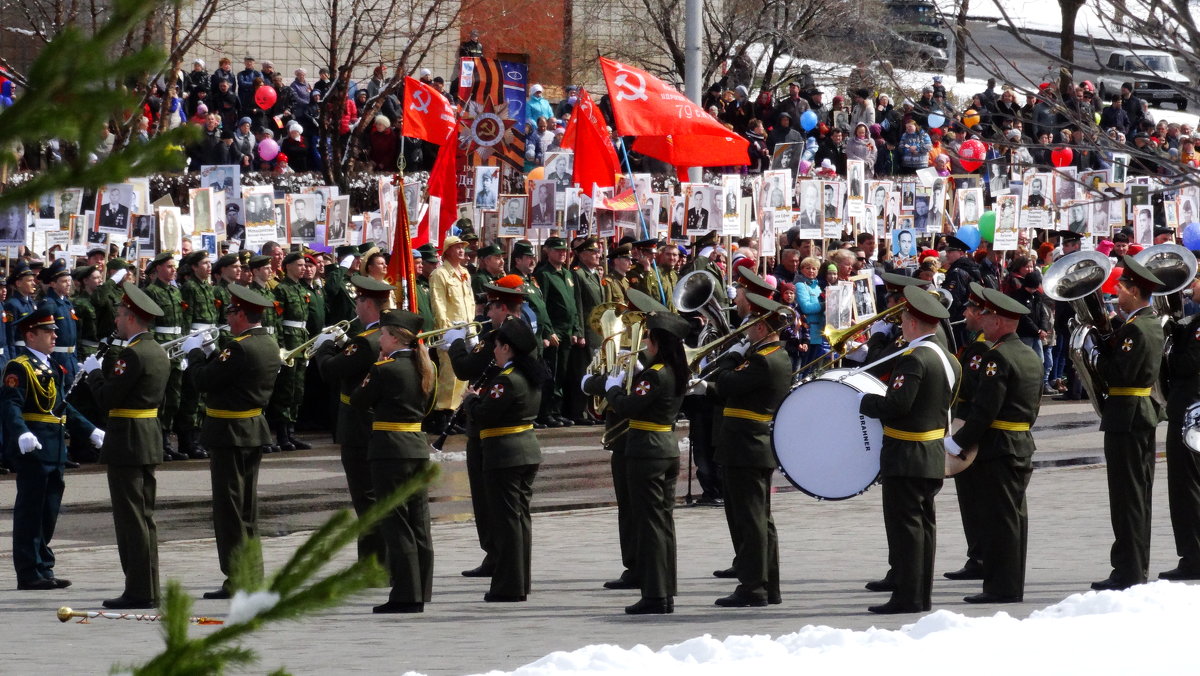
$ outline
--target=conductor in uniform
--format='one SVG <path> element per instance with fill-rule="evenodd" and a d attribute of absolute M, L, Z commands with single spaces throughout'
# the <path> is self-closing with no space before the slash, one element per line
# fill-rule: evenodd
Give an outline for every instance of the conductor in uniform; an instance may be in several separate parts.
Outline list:
<path fill-rule="evenodd" d="M 1160 407 L 1151 396 L 1151 390 L 1159 375 L 1164 341 L 1163 329 L 1151 306 L 1151 294 L 1163 285 L 1161 280 L 1129 255 L 1122 258 L 1124 269 L 1117 286 L 1118 307 L 1125 320 L 1108 339 L 1098 342 L 1097 370 L 1107 390 L 1101 418 L 1109 493 L 1110 513 L 1114 537 L 1110 555 L 1112 571 L 1106 579 L 1092 583 L 1091 588 L 1099 590 L 1123 589 L 1148 581 L 1151 510 L 1151 494 L 1155 465 L 1155 427 L 1161 419 Z"/>
<path fill-rule="evenodd" d="M 98 356 L 92 355 L 82 365 L 98 404 L 107 410 L 108 430 L 99 460 L 106 466 L 118 551 L 125 580 L 123 594 L 103 602 L 103 607 L 111 609 L 145 609 L 157 607 L 160 601 L 157 532 L 154 514 L 157 490 L 156 467 L 163 462 L 158 405 L 166 388 L 172 365 L 164 350 L 149 333 L 153 320 L 164 312 L 137 285 L 127 282 L 121 286 L 124 294 L 115 316 L 118 336 L 127 346 L 102 370 Z"/>
<path fill-rule="evenodd" d="M 229 587 L 233 552 L 247 540 L 257 537 L 257 485 L 263 445 L 270 443 L 270 431 L 264 412 L 271 398 L 272 390 L 281 365 L 278 344 L 261 324 L 263 313 L 274 306 L 274 301 L 247 287 L 230 283 L 231 305 L 225 314 L 233 338 L 218 352 L 211 343 L 204 345 L 205 336 L 192 336 L 182 345 L 188 354 L 189 372 L 198 390 L 206 395 L 206 410 L 200 433 L 201 444 L 211 452 L 210 473 L 212 488 L 212 514 L 220 568 L 226 578 L 220 589 L 203 594 L 206 599 L 229 599 L 234 590 Z"/>
<path fill-rule="evenodd" d="M 860 414 L 881 419 L 884 433 L 880 459 L 883 491 L 882 502 L 894 588 L 888 603 L 869 607 L 870 612 L 885 614 L 922 612 L 931 609 L 931 588 L 936 545 L 936 524 L 934 498 L 942 486 L 945 468 L 944 440 L 950 407 L 960 375 L 957 364 L 933 338 L 940 320 L 948 317 L 948 312 L 933 295 L 915 286 L 908 286 L 903 290 L 907 305 L 902 314 L 901 332 L 909 347 L 895 362 L 886 395 L 864 394 L 860 403 Z"/>
<path fill-rule="evenodd" d="M 978 316 L 985 336 L 992 346 L 978 362 L 975 393 L 963 427 L 945 441 L 947 454 L 958 455 L 965 449 L 978 445 L 977 458 L 969 471 L 976 473 L 967 488 L 972 510 L 978 519 L 978 535 L 983 565 L 983 592 L 963 598 L 967 603 L 1015 603 L 1023 600 L 1028 533 L 1026 490 L 1030 481 L 1035 444 L 1030 430 L 1038 415 L 1041 398 L 1041 360 L 1016 334 L 1017 322 L 1030 310 L 1018 301 L 996 290 L 982 289 L 984 305 Z"/>

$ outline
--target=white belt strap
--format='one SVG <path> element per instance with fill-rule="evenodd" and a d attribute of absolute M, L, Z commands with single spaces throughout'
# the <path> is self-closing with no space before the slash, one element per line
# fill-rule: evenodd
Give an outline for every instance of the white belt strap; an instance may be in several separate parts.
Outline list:
<path fill-rule="evenodd" d="M 281 324 L 285 327 L 300 329 L 305 329 L 307 326 L 306 322 L 294 320 L 282 320 Z"/>
<path fill-rule="evenodd" d="M 216 325 L 209 323 L 191 323 L 191 331 L 193 332 L 212 329 Z"/>
<path fill-rule="evenodd" d="M 178 326 L 157 326 L 152 330 L 156 333 L 165 334 L 180 334 L 182 329 Z"/>
<path fill-rule="evenodd" d="M 76 348 L 73 346 L 55 346 L 52 351 L 55 353 L 63 353 L 70 354 L 74 353 Z"/>
<path fill-rule="evenodd" d="M 269 335 L 273 335 L 275 332 L 274 327 L 263 327 Z"/>

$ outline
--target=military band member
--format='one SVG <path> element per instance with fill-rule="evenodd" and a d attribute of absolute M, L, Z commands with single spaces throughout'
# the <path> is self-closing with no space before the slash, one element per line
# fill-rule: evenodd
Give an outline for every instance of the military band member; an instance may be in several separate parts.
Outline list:
<path fill-rule="evenodd" d="M 420 315 L 402 310 L 386 310 L 380 320 L 380 356 L 351 397 L 351 406 L 366 411 L 372 423 L 367 450 L 373 488 L 377 496 L 389 496 L 426 467 L 429 461 L 429 446 L 420 424 L 432 402 L 436 373 L 428 353 L 414 338 L 424 325 Z M 422 487 L 389 513 L 380 524 L 378 531 L 384 541 L 392 586 L 387 603 L 374 607 L 374 613 L 420 613 L 431 599 L 434 551 L 431 534 L 427 487 Z"/>
<path fill-rule="evenodd" d="M 183 302 L 180 289 L 174 284 L 177 268 L 173 252 L 163 252 L 156 256 L 147 267 L 146 275 L 152 280 L 145 286 L 145 291 L 163 311 L 163 315 L 154 317 L 153 338 L 161 344 L 180 338 L 183 332 L 184 314 Z M 181 356 L 172 360 L 172 369 L 160 408 L 160 419 L 164 457 L 167 461 L 188 459 L 187 449 L 176 450 L 170 443 L 170 437 L 179 409 L 182 383 Z"/>
<path fill-rule="evenodd" d="M 961 310 L 965 328 L 963 335 L 967 340 L 958 355 L 962 381 L 952 407 L 952 417 L 957 425 L 966 420 L 972 413 L 972 404 L 980 379 L 984 372 L 984 355 L 993 347 L 982 329 L 980 313 L 984 305 L 982 284 L 972 281 L 967 284 L 965 301 Z M 958 504 L 967 546 L 967 561 L 961 569 L 944 573 L 945 578 L 957 580 L 983 579 L 982 550 L 979 540 L 979 535 L 988 515 L 979 508 L 980 502 L 971 498 L 973 482 L 980 472 L 969 465 L 953 476 Z"/>
<path fill-rule="evenodd" d="M 293 252 L 286 255 L 283 262 L 284 276 L 277 284 L 273 293 L 281 311 L 276 338 L 281 348 L 288 350 L 295 350 L 308 340 L 308 309 L 312 301 L 312 292 L 300 281 L 308 264 L 301 253 Z M 294 356 L 290 365 L 284 364 L 278 376 L 268 413 L 268 419 L 274 428 L 276 443 L 281 451 L 308 450 L 312 446 L 295 437 L 295 421 L 303 398 L 304 374 L 307 362 L 302 353 Z"/>
<path fill-rule="evenodd" d="M 197 336 L 185 341 L 184 349 L 188 350 L 189 374 L 206 398 L 207 406 L 200 434 L 200 443 L 211 451 L 210 472 L 213 495 L 212 502 L 213 519 L 220 569 L 226 578 L 220 589 L 203 594 L 206 599 L 228 599 L 233 591 L 229 580 L 233 552 L 247 540 L 257 537 L 257 485 L 263 445 L 269 443 L 270 431 L 264 411 L 271 399 L 272 388 L 281 365 L 278 345 L 261 325 L 263 313 L 271 311 L 274 301 L 255 290 L 239 285 L 230 285 L 231 305 L 226 315 L 233 337 L 227 346 L 218 351 L 212 343 L 202 346 L 203 337 Z"/>
<path fill-rule="evenodd" d="M 216 290 L 211 281 L 212 263 L 206 250 L 201 249 L 184 256 L 181 262 L 188 274 L 179 288 L 183 303 L 182 323 L 185 333 L 204 331 L 215 332 L 221 314 L 216 301 Z M 208 454 L 198 442 L 197 436 L 201 421 L 201 399 L 194 383 L 185 376 L 181 383 L 179 410 L 175 422 L 179 451 L 191 458 L 198 459 L 208 458 Z"/>
<path fill-rule="evenodd" d="M 1032 456 L 1036 448 L 1030 430 L 1038 415 L 1041 398 L 1041 358 L 1019 340 L 1016 330 L 1020 317 L 1029 313 L 1029 309 L 1016 300 L 998 291 L 979 287 L 971 290 L 973 294 L 980 292 L 985 302 L 977 320 L 992 347 L 968 370 L 976 372 L 969 377 L 964 371 L 964 385 L 972 387 L 974 393 L 962 428 L 945 441 L 946 452 L 955 456 L 977 444 L 978 450 L 975 462 L 965 471 L 975 473 L 965 487 L 972 510 L 983 566 L 983 588 L 981 593 L 965 597 L 968 603 L 1001 603 L 1020 602 L 1023 598 L 1028 532 L 1026 492 L 1032 471 Z"/>
<path fill-rule="evenodd" d="M 1110 513 L 1114 537 L 1109 560 L 1113 569 L 1108 578 L 1092 583 L 1092 589 L 1123 589 L 1148 581 L 1151 516 L 1151 494 L 1155 465 L 1155 428 L 1161 417 L 1160 407 L 1150 395 L 1153 384 L 1158 380 L 1164 341 L 1163 329 L 1151 306 L 1151 294 L 1163 285 L 1161 280 L 1130 256 L 1123 256 L 1124 271 L 1117 284 L 1117 303 L 1124 320 L 1108 340 L 1100 341 L 1096 367 L 1107 391 L 1101 418 L 1109 493 Z"/>
<path fill-rule="evenodd" d="M 156 466 L 162 463 L 161 428 L 157 410 L 170 377 L 171 365 L 166 353 L 149 332 L 154 319 L 164 312 L 136 285 L 126 282 L 123 286 L 124 295 L 116 313 L 117 336 L 128 343 L 117 359 L 101 370 L 97 356 L 90 356 L 82 365 L 97 401 L 108 414 L 108 430 L 99 460 L 106 465 L 118 551 L 125 580 L 121 596 L 103 601 L 103 606 L 112 609 L 144 609 L 157 607 L 160 602 L 157 530 L 154 514 L 157 493 Z"/>
<path fill-rule="evenodd" d="M 64 490 L 64 471 L 67 458 L 64 430 L 88 439 L 97 449 L 103 445 L 104 434 L 63 399 L 68 382 L 62 369 L 51 362 L 57 327 L 51 312 L 41 309 L 32 311 L 14 324 L 23 345 L 5 368 L 4 385 L 0 392 L 0 419 L 3 423 L 5 461 L 16 472 L 16 495 L 13 507 L 13 560 L 19 590 L 48 590 L 70 586 L 70 581 L 54 576 L 55 556 L 49 545 L 55 529 Z"/>
<path fill-rule="evenodd" d="M 496 329 L 513 317 L 519 318 L 525 301 L 524 280 L 518 275 L 505 275 L 493 283 L 487 283 L 482 287 L 487 299 L 484 312 L 490 323 L 473 348 L 467 344 L 467 328 L 452 329 L 443 336 L 449 346 L 448 355 L 457 378 L 469 383 L 490 381 L 499 370 L 493 356 Z M 462 575 L 468 577 L 490 577 L 494 570 L 495 553 L 491 538 L 490 520 L 483 471 L 483 457 L 478 425 L 468 416 L 466 428 L 466 462 L 474 519 L 480 546 L 485 553 L 482 563 L 475 568 L 462 571 Z"/>
<path fill-rule="evenodd" d="M 627 244 L 611 248 L 608 255 L 609 264 L 608 273 L 601 282 L 604 288 L 604 302 L 614 302 L 624 304 L 626 292 L 630 287 L 627 275 L 632 265 L 631 248 Z"/>
<path fill-rule="evenodd" d="M 757 607 L 780 602 L 778 539 L 770 507 L 771 482 L 777 462 L 773 453 L 770 424 L 791 387 L 791 361 L 779 338 L 779 331 L 793 319 L 785 306 L 760 295 L 747 293 L 751 320 L 759 320 L 747 330 L 751 347 L 743 354 L 735 348 L 719 359 L 713 374 L 695 387 L 724 402 L 716 438 L 716 460 L 722 468 L 724 507 L 735 554 L 733 568 L 739 583 L 733 593 L 716 600 L 716 605 L 728 607 Z"/>
<path fill-rule="evenodd" d="M 350 406 L 350 396 L 361 383 L 380 353 L 380 329 L 378 325 L 383 306 L 389 302 L 395 287 L 359 274 L 350 279 L 355 288 L 356 315 L 363 329 L 350 337 L 343 349 L 339 349 L 335 336 L 327 333 L 318 339 L 313 357 L 325 381 L 339 389 L 339 399 L 336 440 L 340 445 L 340 453 L 352 505 L 357 515 L 363 515 L 375 502 L 368 453 L 371 420 L 369 412 Z M 386 560 L 383 542 L 375 531 L 360 538 L 358 544 L 359 561 L 374 555 L 380 563 Z"/>
<path fill-rule="evenodd" d="M 617 510 L 618 532 L 623 570 L 619 577 L 604 583 L 605 589 L 640 589 L 638 574 L 636 543 L 636 527 L 633 521 L 627 473 L 626 434 L 615 434 L 625 426 L 625 419 L 615 413 L 614 409 L 610 406 L 605 409 L 605 436 L 607 440 L 607 448 L 611 453 L 610 464 Z M 628 293 L 628 311 L 647 313 L 657 312 L 668 313 L 668 308 L 635 288 Z M 582 382 L 582 389 L 585 394 L 602 397 L 606 394 L 609 373 L 586 376 Z"/>
<path fill-rule="evenodd" d="M 537 357 L 537 340 L 531 328 L 522 320 L 514 318 L 503 323 L 495 332 L 493 357 L 500 370 L 494 379 L 475 392 L 477 398 L 470 404 L 472 420 L 478 426 L 482 452 L 484 477 L 495 562 L 489 592 L 483 597 L 486 602 L 525 602 L 531 588 L 532 526 L 530 508 L 533 485 L 542 457 L 532 423 L 539 409 L 543 381 L 548 377 L 545 366 Z"/>
<path fill-rule="evenodd" d="M 1200 401 L 1200 314 L 1194 314 L 1167 324 L 1171 335 L 1170 348 L 1165 353 L 1161 379 L 1167 396 L 1167 415 L 1169 422 L 1166 440 L 1167 475 L 1170 515 L 1179 562 L 1175 568 L 1159 573 L 1159 579 L 1178 580 L 1200 580 L 1200 455 L 1186 446 L 1183 439 L 1184 420 L 1187 409 Z M 1193 299 L 1200 298 L 1200 280 L 1192 280 Z"/>
<path fill-rule="evenodd" d="M 860 413 L 880 419 L 885 427 L 880 459 L 883 493 L 883 512 L 893 576 L 892 596 L 887 603 L 869 607 L 870 612 L 885 614 L 919 612 L 931 609 L 931 591 L 936 539 L 934 498 L 942 486 L 945 468 L 944 443 L 949 412 L 960 375 L 957 365 L 932 336 L 941 319 L 948 317 L 948 312 L 934 296 L 913 285 L 904 291 L 907 306 L 902 315 L 901 330 L 908 347 L 895 361 L 886 395 L 865 394 L 860 401 Z"/>
<path fill-rule="evenodd" d="M 673 430 L 689 376 L 683 341 L 690 331 L 689 322 L 673 313 L 653 312 L 646 317 L 648 336 L 643 349 L 649 365 L 635 374 L 631 391 L 624 390 L 624 374 L 608 376 L 605 395 L 615 414 L 626 420 L 625 435 L 626 473 L 632 522 L 635 530 L 636 577 L 640 584 L 641 600 L 625 609 L 626 614 L 673 614 L 676 590 L 676 542 L 673 512 L 679 469 L 679 447 Z"/>

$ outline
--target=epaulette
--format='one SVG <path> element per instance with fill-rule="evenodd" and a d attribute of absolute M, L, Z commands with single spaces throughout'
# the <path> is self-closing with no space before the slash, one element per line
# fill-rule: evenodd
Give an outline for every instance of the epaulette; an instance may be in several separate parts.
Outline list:
<path fill-rule="evenodd" d="M 649 370 L 656 371 L 660 370 L 665 367 L 663 363 L 658 363 L 653 365 L 652 365 Z"/>
<path fill-rule="evenodd" d="M 776 345 L 763 348 L 757 351 L 757 354 L 764 356 L 769 355 L 780 349 L 780 345 Z"/>
<path fill-rule="evenodd" d="M 374 362 L 375 366 L 386 364 L 394 361 L 394 359 L 392 358 L 388 358 L 378 361 Z"/>
<path fill-rule="evenodd" d="M 512 368 L 514 367 L 510 367 L 501 371 L 499 375 L 508 375 L 512 373 L 514 369 Z"/>

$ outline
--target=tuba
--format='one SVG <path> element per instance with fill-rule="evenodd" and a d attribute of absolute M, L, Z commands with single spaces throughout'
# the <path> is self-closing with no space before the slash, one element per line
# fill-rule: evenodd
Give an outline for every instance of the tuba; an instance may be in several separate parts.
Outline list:
<path fill-rule="evenodd" d="M 1053 300 L 1069 302 L 1077 315 L 1072 321 L 1068 347 L 1071 360 L 1097 414 L 1101 415 L 1106 388 L 1096 365 L 1097 344 L 1111 335 L 1112 329 L 1104 304 L 1101 289 L 1115 265 L 1110 258 L 1096 251 L 1080 251 L 1063 256 L 1046 270 L 1043 280 L 1043 288 L 1047 296 Z"/>
<path fill-rule="evenodd" d="M 1134 255 L 1134 260 L 1147 268 L 1163 282 L 1163 288 L 1152 294 L 1153 307 L 1158 314 L 1164 329 L 1165 339 L 1163 350 L 1164 358 L 1169 355 L 1173 347 L 1175 333 L 1172 329 L 1183 317 L 1184 290 L 1191 286 L 1197 271 L 1197 259 L 1191 251 L 1181 245 L 1170 243 L 1164 243 L 1146 248 Z M 1152 388 L 1152 398 L 1161 405 L 1166 406 L 1166 397 L 1160 381 L 1156 381 Z"/>
<path fill-rule="evenodd" d="M 699 336 L 698 344 L 703 345 L 728 334 L 733 331 L 728 318 L 728 307 L 721 303 L 720 296 L 723 290 L 720 280 L 707 270 L 696 270 L 682 276 L 677 282 L 672 293 L 672 302 L 679 313 L 695 312 L 705 318 L 706 323 Z"/>
<path fill-rule="evenodd" d="M 590 375 L 604 375 L 609 373 L 617 362 L 621 350 L 626 327 L 620 316 L 625 306 L 615 302 L 606 302 L 595 306 L 591 311 L 588 318 L 589 328 L 601 337 L 601 344 L 594 354 L 585 372 Z M 592 398 L 591 409 L 598 417 L 602 415 L 607 406 L 606 400 L 601 396 Z"/>

